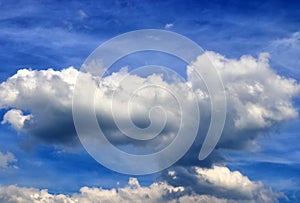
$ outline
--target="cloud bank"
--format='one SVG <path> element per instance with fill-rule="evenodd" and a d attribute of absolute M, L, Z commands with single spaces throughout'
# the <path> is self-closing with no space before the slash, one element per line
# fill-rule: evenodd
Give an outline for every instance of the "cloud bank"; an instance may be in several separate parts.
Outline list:
<path fill-rule="evenodd" d="M 182 184 L 182 178 L 189 178 L 184 181 L 191 180 L 196 185 L 188 184 L 191 186 L 174 186 L 164 181 L 154 183 L 147 187 L 141 186 L 136 178 L 130 178 L 127 186 L 120 188 L 107 189 L 97 188 L 82 187 L 79 193 L 69 195 L 61 194 L 51 194 L 46 190 L 41 190 L 33 188 L 26 188 L 13 185 L 5 187 L 0 187 L 0 201 L 9 203 L 24 202 L 42 202 L 46 203 L 57 202 L 69 203 L 82 202 L 113 202 L 111 203 L 120 202 L 144 202 L 148 203 L 169 202 L 181 202 L 185 203 L 192 202 L 199 202 L 232 203 L 243 202 L 247 203 L 254 202 L 269 202 L 275 203 L 280 195 L 275 193 L 270 190 L 264 188 L 262 183 L 258 182 L 253 182 L 241 174 L 237 171 L 231 172 L 228 168 L 219 166 L 211 169 L 202 169 L 196 166 L 193 170 L 193 173 L 186 173 L 186 177 L 178 176 L 177 171 L 169 171 L 168 177 L 178 184 Z M 214 188 L 214 193 L 213 195 L 211 189 Z M 207 189 L 205 192 L 202 188 Z"/>

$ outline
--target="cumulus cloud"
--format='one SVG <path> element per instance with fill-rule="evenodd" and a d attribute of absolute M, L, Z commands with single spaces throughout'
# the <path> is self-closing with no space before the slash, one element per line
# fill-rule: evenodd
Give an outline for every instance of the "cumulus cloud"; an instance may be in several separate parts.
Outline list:
<path fill-rule="evenodd" d="M 248 55 L 243 56 L 238 60 L 232 59 L 228 59 L 221 55 L 213 52 L 207 52 L 206 54 L 211 60 L 221 75 L 227 94 L 229 112 L 230 114 L 232 109 L 234 113 L 234 127 L 241 130 L 248 129 L 261 129 L 270 127 L 274 124 L 288 119 L 295 118 L 298 114 L 297 110 L 293 107 L 291 97 L 299 96 L 300 88 L 296 80 L 282 77 L 269 67 L 269 54 L 263 53 L 259 55 L 258 59 Z M 188 67 L 188 71 L 193 87 L 198 87 L 199 80 L 193 80 L 193 67 L 201 63 L 201 58 L 197 62 Z"/>
<path fill-rule="evenodd" d="M 114 121 L 110 108 L 112 103 L 117 106 L 117 113 L 121 123 L 128 120 L 128 109 L 131 114 L 131 119 L 137 126 L 146 127 L 149 123 L 148 111 L 151 107 L 158 104 L 165 107 L 168 120 L 159 137 L 148 142 L 136 142 L 135 144 L 143 149 L 158 150 L 169 144 L 176 135 L 180 121 L 180 114 L 178 105 L 168 92 L 158 91 L 154 88 L 141 91 L 132 101 L 132 106 L 127 106 L 123 99 L 133 91 L 146 84 L 157 84 L 173 90 L 188 100 L 190 94 L 195 94 L 200 107 L 201 115 L 200 131 L 196 141 L 184 158 L 162 175 L 162 180 L 147 187 L 140 186 L 136 179 L 131 179 L 127 187 L 115 189 L 106 189 L 82 187 L 80 192 L 72 195 L 53 195 L 44 190 L 29 188 L 21 188 L 16 186 L 0 187 L 0 201 L 15 202 L 20 199 L 26 202 L 88 202 L 101 200 L 111 202 L 130 202 L 134 201 L 149 202 L 276 202 L 278 195 L 265 188 L 262 183 L 252 181 L 237 171 L 230 171 L 227 167 L 215 166 L 217 162 L 224 161 L 216 149 L 206 160 L 199 162 L 197 157 L 210 120 L 210 99 L 204 83 L 195 76 L 194 69 L 201 64 L 203 59 L 199 56 L 198 60 L 187 67 L 187 81 L 175 80 L 167 81 L 159 74 L 155 74 L 144 77 L 128 73 L 126 69 L 112 74 L 100 79 L 87 75 L 88 82 L 82 89 L 89 89 L 88 84 L 96 84 L 95 108 L 100 125 L 110 141 L 117 145 L 123 145 L 130 144 L 132 140 L 122 134 Z M 229 59 L 219 54 L 212 52 L 205 52 L 219 72 L 223 80 L 227 98 L 227 118 L 222 136 L 216 148 L 235 149 L 243 149 L 255 146 L 255 137 L 267 133 L 270 129 L 298 116 L 297 110 L 293 105 L 293 98 L 299 96 L 300 88 L 296 80 L 278 75 L 269 65 L 269 55 L 265 53 L 260 54 L 258 58 L 246 55 L 238 59 Z M 72 117 L 72 96 L 78 72 L 75 68 L 71 67 L 60 71 L 48 70 L 33 70 L 23 69 L 0 84 L 0 108 L 7 110 L 3 118 L 2 124 L 9 123 L 17 130 L 27 133 L 36 139 L 44 142 L 65 145 L 73 145 L 77 143 L 77 139 Z M 0 165 L 7 166 L 9 162 L 15 160 L 14 156 L 0 154 Z M 150 119 L 155 123 L 161 121 L 164 115 L 158 114 Z M 88 107 L 82 102 L 83 110 Z M 207 169 L 198 166 L 212 166 Z M 119 81 L 125 78 L 125 83 Z M 111 102 L 114 95 L 115 102 Z M 188 111 L 195 110 L 191 107 Z M 192 122 L 187 119 L 186 123 Z M 191 89 L 186 89 L 186 85 Z"/>
<path fill-rule="evenodd" d="M 13 164 L 18 161 L 17 160 L 13 153 L 9 152 L 5 153 L 0 152 L 0 169 L 3 168 L 1 169 L 6 169 L 11 167 L 15 168 L 17 167 Z"/>
<path fill-rule="evenodd" d="M 154 183 L 149 186 L 141 186 L 136 178 L 130 178 L 127 186 L 120 188 L 107 189 L 97 188 L 81 187 L 80 192 L 71 195 L 59 194 L 51 194 L 46 190 L 41 190 L 33 188 L 24 188 L 12 185 L 13 186 L 0 187 L 0 201 L 9 203 L 22 202 L 96 202 L 125 202 L 144 202 L 148 203 L 167 202 L 181 202 L 185 203 L 190 202 L 212 202 L 221 203 L 230 202 L 234 203 L 241 202 L 265 202 L 277 202 L 278 194 L 264 188 L 262 184 L 258 182 L 253 182 L 236 171 L 232 172 L 226 167 L 215 167 L 211 169 L 203 169 L 196 167 L 193 169 L 194 173 L 188 173 L 189 179 L 193 179 L 193 183 L 196 183 L 196 185 L 189 184 L 189 187 L 183 186 L 175 186 L 163 181 Z M 178 184 L 182 183 L 181 177 L 175 172 L 169 171 L 169 178 Z M 208 191 L 204 192 L 199 190 L 198 186 L 206 187 L 215 187 L 217 196 Z M 228 197 L 230 193 L 238 194 L 232 197 Z"/>
<path fill-rule="evenodd" d="M 214 166 L 209 169 L 197 167 L 183 167 L 179 166 L 172 169 L 165 173 L 164 179 L 171 185 L 177 187 L 184 187 L 186 192 L 188 191 L 193 192 L 200 195 L 201 194 L 210 195 L 219 198 L 238 200 L 240 201 L 243 200 L 254 200 L 257 202 L 272 202 L 278 197 L 273 192 L 265 188 L 261 182 L 256 182 L 250 181 L 248 177 L 244 176 L 238 171 L 230 171 L 227 167 L 221 166 Z"/>
<path fill-rule="evenodd" d="M 227 98 L 227 118 L 222 136 L 217 148 L 226 148 L 243 149 L 254 145 L 253 139 L 263 133 L 267 133 L 269 129 L 288 120 L 298 116 L 298 111 L 293 107 L 292 98 L 299 96 L 299 85 L 296 80 L 278 75 L 269 65 L 269 55 L 265 53 L 260 54 L 258 58 L 246 55 L 238 59 L 229 59 L 219 54 L 212 52 L 206 52 L 206 54 L 214 64 L 223 80 Z M 188 100 L 190 94 L 196 94 L 199 103 L 201 114 L 201 124 L 198 139 L 190 153 L 194 160 L 197 160 L 197 154 L 210 121 L 210 100 L 204 84 L 195 75 L 194 69 L 202 63 L 203 57 L 199 56 L 198 60 L 187 67 L 187 81 L 166 81 L 161 74 L 155 74 L 145 77 L 131 74 L 124 70 L 109 75 L 102 79 L 87 76 L 88 80 L 93 82 L 87 84 L 98 84 L 95 97 L 97 114 L 100 125 L 110 141 L 120 145 L 130 144 L 132 140 L 122 134 L 116 125 L 110 111 L 113 97 L 120 123 L 127 123 L 129 110 L 131 114 L 131 118 L 136 125 L 143 127 L 149 125 L 148 113 L 152 106 L 158 104 L 166 109 L 168 119 L 165 126 L 162 130 L 161 136 L 148 142 L 136 142 L 137 146 L 147 147 L 151 150 L 158 150 L 169 144 L 177 133 L 180 121 L 180 114 L 178 105 L 172 96 L 165 91 L 158 91 L 154 88 L 141 91 L 134 99 L 131 107 L 124 102 L 124 98 L 134 90 L 139 88 L 146 84 L 155 84 L 169 88 Z M 51 69 L 41 71 L 24 69 L 20 70 L 14 75 L 0 84 L 0 108 L 9 108 L 1 123 L 9 123 L 15 128 L 26 132 L 39 140 L 50 143 L 69 145 L 77 143 L 76 134 L 72 117 L 72 96 L 78 71 L 72 67 L 59 71 L 55 71 Z M 152 118 L 154 123 L 160 123 L 164 115 L 158 114 Z M 83 101 L 81 109 L 88 108 Z M 189 158 L 188 165 L 195 163 Z M 122 83 L 118 82 L 123 78 L 128 78 Z M 193 123 L 187 119 L 184 124 Z M 81 89 L 89 89 L 89 86 L 85 86 Z M 184 88 L 185 84 L 192 89 Z M 193 107 L 187 110 L 193 112 Z"/>
<path fill-rule="evenodd" d="M 41 140 L 52 143 L 59 143 L 68 144 L 76 142 L 76 136 L 71 113 L 72 97 L 72 92 L 78 71 L 73 68 L 69 68 L 61 71 L 55 71 L 51 69 L 39 71 L 36 71 L 24 69 L 18 71 L 14 76 L 10 77 L 7 81 L 0 84 L 0 104 L 1 108 L 13 108 L 4 115 L 2 123 L 9 123 L 18 130 L 21 130 L 30 134 Z M 31 113 L 24 115 L 23 111 L 28 111 Z"/>
<path fill-rule="evenodd" d="M 239 59 L 229 59 L 219 54 L 212 52 L 205 52 L 219 72 L 223 80 L 227 98 L 227 117 L 223 133 L 220 141 L 218 147 L 226 148 L 243 149 L 255 146 L 254 138 L 262 134 L 266 134 L 272 127 L 279 125 L 290 119 L 296 118 L 298 115 L 297 109 L 293 106 L 293 98 L 299 97 L 300 87 L 296 79 L 286 78 L 277 74 L 269 65 L 269 54 L 265 53 L 261 53 L 257 59 L 246 54 Z M 204 92 L 197 89 L 203 89 L 203 84 L 198 80 L 194 78 L 193 68 L 202 62 L 200 57 L 196 62 L 188 67 L 188 74 L 189 80 L 192 84 L 194 91 L 198 93 L 204 107 L 209 104 L 209 99 Z M 205 110 L 207 108 L 201 108 Z"/>

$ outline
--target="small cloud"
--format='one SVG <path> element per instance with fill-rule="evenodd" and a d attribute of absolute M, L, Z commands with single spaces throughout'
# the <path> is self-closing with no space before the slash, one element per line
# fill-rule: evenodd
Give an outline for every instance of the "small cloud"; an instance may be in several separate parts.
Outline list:
<path fill-rule="evenodd" d="M 89 16 L 82 10 L 79 10 L 78 13 L 81 20 L 83 20 Z"/>
<path fill-rule="evenodd" d="M 175 25 L 171 23 L 167 23 L 165 26 L 165 29 L 169 29 L 173 27 Z"/>
<path fill-rule="evenodd" d="M 10 152 L 4 153 L 0 152 L 0 169 L 13 168 L 17 169 L 18 167 L 14 165 L 12 164 L 18 161 L 17 160 L 14 155 Z"/>
<path fill-rule="evenodd" d="M 15 129 L 19 130 L 23 129 L 24 125 L 24 122 L 25 124 L 26 120 L 29 120 L 33 117 L 30 115 L 23 115 L 23 112 L 21 110 L 15 109 L 11 109 L 13 110 L 10 110 L 6 113 L 5 114 L 2 122 L 1 123 L 1 124 L 10 123 Z"/>

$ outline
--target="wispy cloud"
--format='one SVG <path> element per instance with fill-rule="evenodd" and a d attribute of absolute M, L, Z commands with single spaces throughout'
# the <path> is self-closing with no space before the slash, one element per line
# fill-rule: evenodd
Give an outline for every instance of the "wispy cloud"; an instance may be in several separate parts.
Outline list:
<path fill-rule="evenodd" d="M 17 167 L 13 164 L 18 161 L 17 160 L 15 156 L 15 155 L 10 152 L 4 153 L 0 152 L 0 169 L 5 169 L 9 168 L 13 167 L 11 168 L 15 168 Z"/>
<path fill-rule="evenodd" d="M 85 13 L 87 12 L 84 12 L 84 11 L 80 9 L 78 12 L 80 19 L 83 20 L 87 18 L 89 16 Z"/>
<path fill-rule="evenodd" d="M 290 75 L 294 75 L 292 76 L 295 77 L 299 78 L 300 74 L 299 68 L 300 60 L 298 56 L 300 52 L 300 32 L 294 32 L 288 36 L 274 40 L 270 44 L 267 48 L 270 52 L 272 56 L 272 60 L 275 65 L 281 67 L 280 71 L 286 72 Z"/>

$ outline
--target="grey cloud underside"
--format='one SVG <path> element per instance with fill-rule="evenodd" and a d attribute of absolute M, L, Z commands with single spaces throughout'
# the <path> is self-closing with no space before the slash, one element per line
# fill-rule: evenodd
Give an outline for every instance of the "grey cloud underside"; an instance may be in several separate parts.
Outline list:
<path fill-rule="evenodd" d="M 258 59 L 248 56 L 244 56 L 237 60 L 233 59 L 228 59 L 216 53 L 207 51 L 207 55 L 220 73 L 225 87 L 227 99 L 227 118 L 222 136 L 216 148 L 245 149 L 255 147 L 255 138 L 260 135 L 268 133 L 269 129 L 289 119 L 297 117 L 298 113 L 292 104 L 292 98 L 299 96 L 299 85 L 295 80 L 279 76 L 270 68 L 267 54 L 261 54 Z M 136 75 L 131 75 L 125 70 L 115 73 L 102 79 L 95 98 L 95 108 L 100 126 L 112 143 L 120 146 L 131 146 L 134 152 L 151 152 L 163 149 L 176 135 L 180 121 L 180 114 L 178 114 L 178 107 L 171 96 L 158 91 L 156 100 L 154 102 L 153 89 L 146 90 L 139 95 L 139 100 L 134 100 L 131 119 L 139 126 L 146 127 L 149 123 L 148 111 L 151 105 L 157 102 L 163 106 L 167 107 L 168 119 L 161 135 L 149 141 L 135 141 L 122 134 L 116 125 L 110 111 L 110 107 L 114 91 L 119 88 L 120 94 L 115 98 L 117 106 L 115 108 L 122 121 L 127 119 L 127 103 L 122 100 L 122 94 L 129 94 L 130 91 L 150 82 L 166 86 L 177 91 L 186 98 L 187 93 L 195 94 L 199 103 L 201 121 L 199 127 L 199 134 L 193 146 L 178 164 L 185 165 L 199 165 L 209 166 L 213 163 L 223 161 L 217 151 L 213 152 L 209 158 L 201 163 L 196 158 L 207 131 L 210 120 L 210 102 L 209 95 L 203 82 L 198 80 L 193 71 L 195 67 L 201 63 L 201 57 L 199 60 L 188 66 L 187 71 L 188 78 L 186 83 L 191 87 L 190 93 L 183 87 L 183 82 L 166 83 L 160 75 L 154 75 L 143 78 Z M 9 123 L 18 130 L 27 133 L 34 139 L 47 143 L 68 146 L 77 145 L 78 141 L 72 118 L 72 96 L 78 71 L 72 67 L 59 71 L 55 71 L 51 69 L 38 71 L 24 69 L 19 71 L 0 85 L 0 107 L 8 110 L 3 119 L 3 123 Z M 118 86 L 119 78 L 127 77 L 129 83 Z M 99 79 L 89 76 L 95 83 L 99 83 Z M 180 124 L 192 122 L 192 120 L 187 120 Z M 153 117 L 159 121 L 162 117 Z M 88 107 L 82 105 L 83 110 Z"/>
<path fill-rule="evenodd" d="M 40 141 L 52 144 L 74 145 L 78 144 L 78 141 L 76 133 L 72 119 L 71 112 L 67 112 L 63 113 L 54 111 L 50 111 L 55 115 L 50 116 L 48 115 L 41 115 L 37 116 L 31 121 L 25 122 L 24 126 L 24 130 L 28 132 L 29 134 L 34 135 L 36 139 Z M 40 123 L 41 121 L 41 125 L 36 126 L 36 123 Z M 55 125 L 52 124 L 55 123 Z"/>

